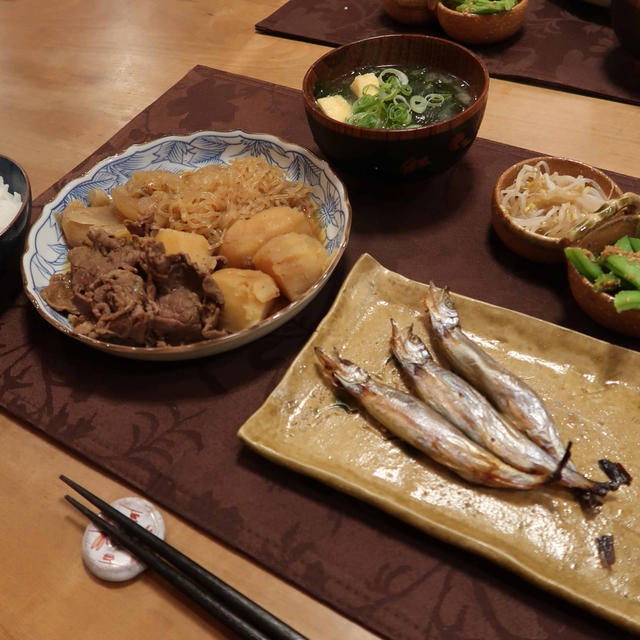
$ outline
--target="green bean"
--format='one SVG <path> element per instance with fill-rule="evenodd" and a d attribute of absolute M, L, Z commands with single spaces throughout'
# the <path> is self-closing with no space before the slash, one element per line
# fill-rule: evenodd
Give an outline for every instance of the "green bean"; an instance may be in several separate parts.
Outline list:
<path fill-rule="evenodd" d="M 593 282 L 604 273 L 598 263 L 591 259 L 581 248 L 575 247 L 568 247 L 564 249 L 565 256 L 582 275 L 592 282 Z"/>
<path fill-rule="evenodd" d="M 597 277 L 593 283 L 593 290 L 600 292 L 612 292 L 619 291 L 622 286 L 622 280 L 616 275 L 609 273 L 603 273 Z"/>
<path fill-rule="evenodd" d="M 633 251 L 636 252 L 640 252 L 640 238 L 634 237 L 630 237 L 629 240 Z"/>
<path fill-rule="evenodd" d="M 615 274 L 632 284 L 636 289 L 640 289 L 640 263 L 629 260 L 626 256 L 611 254 L 606 257 L 603 264 Z"/>
<path fill-rule="evenodd" d="M 634 290 L 625 290 L 617 293 L 614 297 L 614 306 L 617 312 L 621 312 L 636 309 L 640 309 L 640 291 Z"/>
<path fill-rule="evenodd" d="M 629 237 L 625 235 L 621 237 L 615 242 L 615 246 L 627 252 L 631 252 L 633 251 L 631 243 Z"/>
<path fill-rule="evenodd" d="M 465 13 L 484 14 L 498 13 L 511 10 L 516 5 L 518 0 L 463 0 L 454 7 L 456 11 Z"/>

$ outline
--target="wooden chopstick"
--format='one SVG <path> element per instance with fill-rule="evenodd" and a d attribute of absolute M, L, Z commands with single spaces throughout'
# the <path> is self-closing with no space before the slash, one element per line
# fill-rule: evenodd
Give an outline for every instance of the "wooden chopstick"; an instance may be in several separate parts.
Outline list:
<path fill-rule="evenodd" d="M 70 496 L 65 496 L 66 500 L 79 510 L 115 542 L 128 550 L 159 575 L 195 601 L 207 611 L 242 637 L 258 640 L 306 640 L 301 634 L 170 545 L 151 533 L 110 505 L 65 476 L 59 476 L 63 481 L 97 507 L 118 526 L 112 524 L 90 510 Z"/>

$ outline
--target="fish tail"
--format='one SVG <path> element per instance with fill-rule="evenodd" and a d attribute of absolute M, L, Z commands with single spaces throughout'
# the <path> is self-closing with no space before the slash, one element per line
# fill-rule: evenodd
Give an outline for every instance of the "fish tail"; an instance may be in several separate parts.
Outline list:
<path fill-rule="evenodd" d="M 554 471 L 549 478 L 549 482 L 554 482 L 560 478 L 563 470 L 569 462 L 571 454 L 572 443 L 573 442 L 569 441 L 562 457 L 558 463 Z"/>
<path fill-rule="evenodd" d="M 600 459 L 598 464 L 602 471 L 610 478 L 611 482 L 607 483 L 600 483 L 608 485 L 609 490 L 616 491 L 621 484 L 630 485 L 632 478 L 628 471 L 624 468 L 622 464 L 605 459 Z"/>
<path fill-rule="evenodd" d="M 433 329 L 441 334 L 448 333 L 459 327 L 459 317 L 449 293 L 448 288 L 440 288 L 431 283 L 428 286 L 423 300 L 429 315 Z"/>

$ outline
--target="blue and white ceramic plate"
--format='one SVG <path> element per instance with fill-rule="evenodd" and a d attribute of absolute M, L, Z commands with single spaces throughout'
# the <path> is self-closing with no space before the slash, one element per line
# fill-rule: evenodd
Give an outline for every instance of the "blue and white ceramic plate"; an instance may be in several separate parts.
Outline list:
<path fill-rule="evenodd" d="M 328 165 L 306 149 L 265 134 L 249 134 L 241 131 L 221 132 L 205 131 L 186 136 L 169 136 L 144 144 L 132 146 L 121 154 L 104 159 L 86 174 L 66 185 L 51 202 L 44 206 L 41 216 L 33 225 L 28 236 L 22 266 L 26 293 L 42 317 L 62 332 L 94 348 L 124 357 L 152 360 L 179 360 L 203 357 L 235 348 L 257 339 L 276 329 L 302 310 L 317 294 L 327 281 L 342 256 L 348 240 L 351 222 L 351 210 L 345 187 Z M 229 164 L 239 157 L 261 157 L 283 169 L 288 179 L 303 182 L 310 186 L 312 196 L 318 205 L 321 230 L 325 247 L 332 258 L 324 274 L 303 298 L 292 303 L 253 327 L 219 339 L 207 340 L 183 346 L 161 347 L 133 347 L 99 341 L 75 333 L 64 315 L 57 312 L 46 304 L 40 293 L 54 274 L 68 270 L 67 247 L 57 217 L 72 199 L 85 200 L 90 190 L 99 188 L 109 192 L 111 188 L 127 181 L 135 171 L 161 169 L 177 172 L 196 169 L 208 164 Z"/>

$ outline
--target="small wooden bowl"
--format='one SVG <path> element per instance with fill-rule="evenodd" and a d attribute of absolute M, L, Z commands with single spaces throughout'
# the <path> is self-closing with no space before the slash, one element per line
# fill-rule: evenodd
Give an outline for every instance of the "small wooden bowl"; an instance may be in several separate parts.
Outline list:
<path fill-rule="evenodd" d="M 528 5 L 528 0 L 521 0 L 511 10 L 492 14 L 478 14 L 458 12 L 446 6 L 442 1 L 438 2 L 436 13 L 437 19 L 441 27 L 449 37 L 457 41 L 470 44 L 489 44 L 503 41 L 515 34 L 523 25 Z"/>
<path fill-rule="evenodd" d="M 640 337 L 640 310 L 632 310 L 617 312 L 613 304 L 613 296 L 606 293 L 594 291 L 591 282 L 579 273 L 577 269 L 570 262 L 566 260 L 569 286 L 575 301 L 582 310 L 596 322 L 612 330 L 625 335 L 635 337 Z M 605 246 L 613 244 L 623 235 L 637 236 L 640 231 L 640 214 L 618 215 L 592 230 L 574 245 L 588 249 L 598 255 Z"/>
<path fill-rule="evenodd" d="M 438 0 L 382 0 L 382 6 L 384 11 L 394 20 L 400 23 L 405 24 L 416 25 L 427 24 L 435 19 L 435 5 Z"/>
<path fill-rule="evenodd" d="M 616 198 L 622 195 L 622 191 L 612 179 L 601 171 L 587 164 L 566 158 L 551 156 L 540 156 L 524 160 L 511 166 L 500 175 L 493 190 L 491 223 L 496 233 L 503 243 L 513 251 L 521 256 L 533 261 L 543 263 L 562 263 L 564 259 L 563 249 L 566 241 L 562 238 L 552 238 L 529 231 L 514 222 L 509 213 L 500 203 L 500 192 L 514 182 L 518 173 L 525 164 L 534 165 L 540 161 L 546 161 L 549 167 L 550 172 L 557 172 L 562 175 L 582 176 L 593 180 L 599 184 L 607 198 Z"/>

